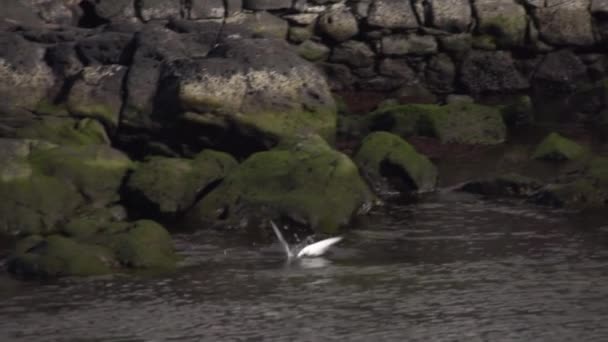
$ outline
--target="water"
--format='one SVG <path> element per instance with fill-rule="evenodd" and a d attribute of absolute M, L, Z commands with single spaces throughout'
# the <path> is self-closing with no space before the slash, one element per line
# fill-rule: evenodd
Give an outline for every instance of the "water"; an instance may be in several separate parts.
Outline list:
<path fill-rule="evenodd" d="M 280 245 L 250 245 L 237 238 L 229 239 L 219 233 L 203 232 L 175 237 L 178 248 L 186 256 L 183 266 L 174 274 L 159 276 L 126 275 L 93 279 L 65 279 L 49 283 L 20 283 L 0 274 L 0 341 L 392 341 L 606 341 L 608 337 L 608 222 L 606 216 L 591 217 L 508 202 L 485 202 L 475 197 L 454 193 L 443 193 L 413 206 L 390 206 L 377 210 L 356 229 L 348 233 L 331 256 L 286 265 Z"/>

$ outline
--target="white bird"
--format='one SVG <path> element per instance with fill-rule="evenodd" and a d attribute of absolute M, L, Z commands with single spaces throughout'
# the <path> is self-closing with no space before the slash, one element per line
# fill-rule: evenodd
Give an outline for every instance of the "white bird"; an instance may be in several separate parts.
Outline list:
<path fill-rule="evenodd" d="M 322 240 L 308 245 L 303 248 L 296 254 L 292 251 L 279 229 L 272 220 L 270 222 L 273 230 L 278 239 L 283 246 L 287 255 L 288 259 L 293 259 L 295 254 L 295 258 L 314 257 L 318 257 L 326 253 L 331 246 L 337 243 L 343 239 L 342 237 L 334 237 Z"/>

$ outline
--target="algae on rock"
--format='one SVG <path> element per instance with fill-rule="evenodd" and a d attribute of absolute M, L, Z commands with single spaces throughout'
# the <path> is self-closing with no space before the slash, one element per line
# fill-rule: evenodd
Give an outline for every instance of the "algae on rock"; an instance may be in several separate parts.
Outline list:
<path fill-rule="evenodd" d="M 426 192 L 434 190 L 437 182 L 437 169 L 427 157 L 418 153 L 414 148 L 399 136 L 386 132 L 374 132 L 367 136 L 363 141 L 354 159 L 357 164 L 373 186 L 376 191 L 382 191 L 386 181 L 400 190 L 406 192 Z"/>
<path fill-rule="evenodd" d="M 200 201 L 189 213 L 190 223 L 198 225 L 205 223 L 235 225 L 259 213 L 267 214 L 269 219 L 282 217 L 307 225 L 316 232 L 334 233 L 342 226 L 346 225 L 359 210 L 370 207 L 374 197 L 370 190 L 362 179 L 356 166 L 347 156 L 330 148 L 322 138 L 315 136 L 299 141 L 286 142 L 273 150 L 253 154 L 226 177 L 220 185 Z"/>
<path fill-rule="evenodd" d="M 587 155 L 586 149 L 572 140 L 563 137 L 557 133 L 551 133 L 539 144 L 533 154 L 532 158 L 535 159 L 551 160 L 555 161 L 576 160 L 583 158 Z"/>

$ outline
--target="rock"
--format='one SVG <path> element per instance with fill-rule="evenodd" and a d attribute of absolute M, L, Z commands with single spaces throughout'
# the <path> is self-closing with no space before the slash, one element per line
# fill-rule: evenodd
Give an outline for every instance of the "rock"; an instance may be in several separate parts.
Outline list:
<path fill-rule="evenodd" d="M 393 29 L 414 29 L 418 27 L 418 21 L 409 1 L 393 0 L 374 0 L 370 6 L 367 21 L 368 25 L 379 27 Z"/>
<path fill-rule="evenodd" d="M 114 21 L 122 19 L 124 20 L 131 19 L 135 17 L 135 11 L 134 0 L 122 0 L 104 1 L 86 0 L 82 2 L 87 4 L 94 9 L 94 13 L 100 18 L 104 20 L 110 21 Z"/>
<path fill-rule="evenodd" d="M 226 14 L 227 17 L 231 17 L 237 15 L 242 12 L 243 6 L 243 0 L 225 0 Z"/>
<path fill-rule="evenodd" d="M 357 19 L 355 17 L 349 10 L 345 8 L 334 10 L 322 14 L 319 19 L 317 25 L 320 31 L 335 41 L 340 42 L 345 41 L 355 36 L 359 32 Z"/>
<path fill-rule="evenodd" d="M 532 200 L 538 204 L 562 208 L 563 207 L 574 209 L 597 209 L 605 207 L 608 202 L 608 192 L 606 188 L 598 188 L 596 184 L 588 179 L 581 179 L 566 183 L 550 184 L 544 187 Z"/>
<path fill-rule="evenodd" d="M 0 8 L 2 8 L 2 14 L 3 20 L 9 19 L 9 20 L 13 21 L 30 26 L 42 25 L 43 23 L 42 19 L 38 15 L 33 5 L 23 1 L 5 0 L 0 0 Z"/>
<path fill-rule="evenodd" d="M 107 249 L 102 247 L 79 243 L 72 239 L 56 235 L 51 235 L 35 244 L 30 248 L 22 252 L 12 256 L 8 263 L 9 272 L 22 276 L 55 277 L 62 276 L 90 276 L 110 273 L 112 265 L 114 262 L 112 252 Z"/>
<path fill-rule="evenodd" d="M 423 55 L 436 54 L 438 47 L 435 38 L 431 36 L 415 35 L 391 35 L 382 38 L 381 43 L 381 50 L 384 55 L 405 55 L 409 54 L 416 55 Z"/>
<path fill-rule="evenodd" d="M 306 27 L 294 26 L 290 26 L 288 33 L 288 39 L 289 41 L 297 44 L 302 43 L 306 41 L 311 39 L 314 35 L 314 27 L 311 25 Z"/>
<path fill-rule="evenodd" d="M 374 52 L 370 48 L 366 43 L 352 40 L 342 43 L 334 48 L 330 58 L 330 61 L 334 63 L 341 63 L 349 65 L 353 67 L 364 67 L 373 65 L 375 56 Z"/>
<path fill-rule="evenodd" d="M 403 81 L 403 84 L 414 85 L 420 83 L 420 82 L 416 73 L 409 65 L 406 60 L 402 59 L 390 58 L 384 58 L 380 63 L 378 69 L 379 73 L 382 75 L 399 79 Z"/>
<path fill-rule="evenodd" d="M 590 5 L 590 0 L 572 0 L 567 2 L 563 1 L 543 8 L 535 8 L 534 15 L 538 24 L 541 38 L 551 45 L 562 46 L 579 46 L 583 47 L 593 45 L 595 41 L 592 24 L 593 22 L 589 9 Z"/>
<path fill-rule="evenodd" d="M 61 117 L 46 116 L 42 118 L 17 129 L 14 133 L 15 137 L 23 139 L 37 139 L 60 145 L 85 145 L 110 144 L 110 140 L 105 130 L 104 126 L 97 121 L 92 119 L 76 119 Z"/>
<path fill-rule="evenodd" d="M 241 13 L 228 18 L 226 18 L 222 33 L 223 39 L 258 38 L 286 39 L 289 26 L 286 21 L 265 11 L 250 13 Z"/>
<path fill-rule="evenodd" d="M 209 187 L 224 178 L 238 164 L 234 158 L 227 154 L 210 150 L 204 150 L 192 160 L 188 159 L 157 157 L 152 157 L 141 164 L 129 178 L 126 185 L 127 191 L 131 194 L 129 197 L 133 207 L 142 208 L 148 216 L 152 213 L 158 213 L 162 215 L 173 215 L 181 213 L 193 205 L 198 195 L 209 190 Z"/>
<path fill-rule="evenodd" d="M 460 190 L 465 192 L 494 197 L 504 197 L 531 198 L 540 190 L 543 185 L 537 180 L 516 174 L 504 174 L 498 176 L 476 181 L 468 182 L 461 187 Z"/>
<path fill-rule="evenodd" d="M 520 47 L 525 45 L 526 41 L 526 34 L 528 23 L 527 14 L 524 7 L 512 0 L 481 0 L 474 3 L 475 10 L 479 21 L 479 32 L 495 36 L 499 45 L 505 47 Z"/>
<path fill-rule="evenodd" d="M 474 103 L 475 101 L 471 96 L 465 95 L 455 94 L 451 94 L 446 97 L 446 104 L 465 103 Z"/>
<path fill-rule="evenodd" d="M 556 133 L 551 133 L 538 145 L 533 154 L 532 158 L 537 159 L 557 161 L 574 160 L 580 159 L 586 156 L 587 152 L 585 148 L 573 141 L 563 137 Z"/>
<path fill-rule="evenodd" d="M 443 106 L 435 105 L 417 105 L 419 104 L 390 106 L 386 108 L 382 108 L 373 113 L 372 130 L 380 130 L 389 131 L 401 136 L 406 137 L 416 134 L 436 137 L 443 143 L 481 144 L 486 145 L 498 144 L 504 142 L 506 138 L 506 129 L 500 113 L 496 108 L 474 104 L 460 102 Z"/>
<path fill-rule="evenodd" d="M 442 36 L 438 37 L 439 46 L 441 51 L 444 51 L 451 55 L 455 60 L 462 60 L 468 53 L 471 49 L 472 45 L 472 38 L 471 34 L 464 33 L 462 34 L 457 34 Z"/>
<path fill-rule="evenodd" d="M 581 85 L 590 83 L 587 73 L 586 65 L 571 51 L 567 50 L 561 50 L 559 51 L 547 54 L 537 67 L 533 75 L 533 84 L 536 92 L 545 93 L 548 95 L 553 94 L 557 96 L 561 96 L 578 90 Z M 554 71 L 559 70 L 559 72 Z"/>
<path fill-rule="evenodd" d="M 436 95 L 431 92 L 422 84 L 415 82 L 417 83 L 407 84 L 401 87 L 390 95 L 399 101 L 399 103 L 404 104 L 410 103 L 425 104 L 435 104 L 438 100 Z"/>
<path fill-rule="evenodd" d="M 433 191 L 437 183 L 437 170 L 427 157 L 416 152 L 414 148 L 398 136 L 387 132 L 373 132 L 362 141 L 361 146 L 355 156 L 354 160 L 375 191 L 380 193 L 385 192 L 388 187 L 387 183 L 401 192 L 424 192 Z"/>
<path fill-rule="evenodd" d="M 84 66 L 80 59 L 76 50 L 76 43 L 59 43 L 47 48 L 45 57 L 48 67 L 49 65 L 57 77 L 57 78 L 65 80 L 66 79 L 72 79 L 81 72 Z"/>
<path fill-rule="evenodd" d="M 41 101 L 45 100 L 47 95 L 55 84 L 55 78 L 52 71 L 46 64 L 44 60 L 45 52 L 44 46 L 29 42 L 18 36 L 12 33 L 0 33 L 0 98 L 3 99 L 2 104 L 7 110 L 6 115 L 0 116 L 0 124 L 4 124 L 5 120 L 10 120 L 9 114 L 14 110 L 18 111 L 19 109 L 34 110 Z"/>
<path fill-rule="evenodd" d="M 226 14 L 226 9 L 224 4 L 224 0 L 191 0 L 190 7 L 188 13 L 188 18 L 193 20 L 204 19 L 217 19 L 224 18 Z"/>
<path fill-rule="evenodd" d="M 119 65 L 109 65 L 105 66 L 85 67 L 82 72 L 70 90 L 67 100 L 67 107 L 70 113 L 77 117 L 88 117 L 96 119 L 111 127 L 117 127 L 118 125 L 122 108 L 123 81 L 127 72 L 127 68 Z"/>
<path fill-rule="evenodd" d="M 436 0 L 430 2 L 430 7 L 431 21 L 433 26 L 445 31 L 452 32 L 463 32 L 468 31 L 472 23 L 472 12 L 471 5 L 468 0 Z"/>
<path fill-rule="evenodd" d="M 120 64 L 127 65 L 130 59 L 130 54 L 128 50 L 134 35 L 114 32 L 106 32 L 79 41 L 76 46 L 79 55 L 86 65 L 95 64 Z"/>
<path fill-rule="evenodd" d="M 483 34 L 481 35 L 477 35 L 473 37 L 472 45 L 474 49 L 481 50 L 490 51 L 494 51 L 498 49 L 497 41 L 496 37 L 493 36 L 488 34 Z"/>
<path fill-rule="evenodd" d="M 445 54 L 438 54 L 430 59 L 425 72 L 426 76 L 426 83 L 430 90 L 436 93 L 448 93 L 454 90 L 453 86 L 456 74 L 456 67 L 449 56 Z"/>
<path fill-rule="evenodd" d="M 169 77 L 177 81 L 176 88 L 180 108 L 217 127 L 229 123 L 236 126 L 242 134 L 249 135 L 265 143 L 291 137 L 300 132 L 316 132 L 332 142 L 336 123 L 336 107 L 326 82 L 315 66 L 305 61 L 298 56 L 282 41 L 259 39 L 228 41 L 216 49 L 216 56 L 202 60 L 189 60 L 174 65 Z"/>
<path fill-rule="evenodd" d="M 530 86 L 528 82 L 516 69 L 512 57 L 508 52 L 500 51 L 493 52 L 475 51 L 470 53 L 463 63 L 460 73 L 460 81 L 468 91 L 474 94 L 495 93 L 507 93 L 526 89 Z"/>
<path fill-rule="evenodd" d="M 136 3 L 138 13 L 141 19 L 145 22 L 153 20 L 167 20 L 173 18 L 180 18 L 182 13 L 181 2 L 180 0 L 138 0 Z"/>
<path fill-rule="evenodd" d="M 118 199 L 118 191 L 126 174 L 133 166 L 131 161 L 126 155 L 106 145 L 86 145 L 84 146 L 63 146 L 31 153 L 28 159 L 34 170 L 46 176 L 56 178 L 71 185 L 93 205 L 103 205 Z"/>
<path fill-rule="evenodd" d="M 520 95 L 513 100 L 506 104 L 501 110 L 504 120 L 507 125 L 511 127 L 515 127 L 529 125 L 533 122 L 535 117 L 534 108 L 532 101 L 530 97 L 526 95 Z"/>
<path fill-rule="evenodd" d="M 291 8 L 292 6 L 292 0 L 243 0 L 243 6 L 245 9 L 256 10 L 273 10 Z"/>
<path fill-rule="evenodd" d="M 316 23 L 318 18 L 319 18 L 319 14 L 315 13 L 298 13 L 296 14 L 291 14 L 285 15 L 281 18 L 285 19 L 291 23 L 292 23 L 299 25 L 309 25 L 314 24 Z"/>
<path fill-rule="evenodd" d="M 349 223 L 352 217 L 359 211 L 370 207 L 373 196 L 360 176 L 356 166 L 346 155 L 331 149 L 320 137 L 310 137 L 305 140 L 279 149 L 253 154 L 231 173 L 226 178 L 219 186 L 200 201 L 190 213 L 190 223 L 196 227 L 212 224 L 222 224 L 230 226 L 249 225 L 252 219 L 258 218 L 267 219 L 288 218 L 294 222 L 306 225 L 316 232 L 335 233 L 341 227 Z"/>
<path fill-rule="evenodd" d="M 323 44 L 310 40 L 306 40 L 301 44 L 297 47 L 297 51 L 298 55 L 305 59 L 309 61 L 317 61 L 326 60 L 330 53 L 330 48 Z"/>

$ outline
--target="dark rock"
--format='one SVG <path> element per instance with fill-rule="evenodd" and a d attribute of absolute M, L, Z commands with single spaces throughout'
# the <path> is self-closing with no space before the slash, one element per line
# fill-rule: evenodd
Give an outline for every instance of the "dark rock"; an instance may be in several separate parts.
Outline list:
<path fill-rule="evenodd" d="M 373 65 L 375 54 L 366 43 L 352 40 L 343 43 L 335 47 L 331 55 L 330 60 L 335 63 L 341 63 L 356 67 L 363 67 Z"/>
<path fill-rule="evenodd" d="M 488 0 L 484 1 L 479 1 L 474 3 L 475 9 L 479 22 L 479 30 L 482 34 L 486 34 L 494 36 L 499 46 L 506 47 L 520 47 L 525 45 L 528 24 L 528 20 L 525 8 L 518 3 L 508 0 Z"/>
<path fill-rule="evenodd" d="M 292 7 L 292 0 L 243 0 L 243 8 L 247 9 L 256 10 L 270 10 L 290 8 Z"/>
<path fill-rule="evenodd" d="M 426 69 L 426 83 L 431 91 L 438 93 L 448 93 L 452 92 L 456 73 L 456 67 L 449 56 L 445 54 L 440 54 L 431 58 Z"/>
<path fill-rule="evenodd" d="M 114 21 L 124 19 L 122 20 L 135 18 L 135 0 L 119 0 L 105 1 L 85 0 L 84 2 L 89 4 L 94 11 L 97 16 L 102 19 L 108 21 Z"/>
<path fill-rule="evenodd" d="M 539 26 L 540 35 L 543 40 L 552 45 L 561 46 L 589 46 L 595 43 L 591 14 L 589 10 L 589 0 L 572 0 L 567 2 L 563 1 L 543 8 L 536 8 L 533 13 Z"/>
<path fill-rule="evenodd" d="M 226 14 L 226 10 L 224 0 L 190 0 L 190 7 L 188 13 L 188 18 L 193 20 L 202 19 L 213 19 L 224 18 Z"/>
<path fill-rule="evenodd" d="M 382 38 L 381 47 L 382 54 L 387 55 L 424 55 L 435 54 L 438 48 L 437 43 L 434 37 L 430 36 L 416 35 L 391 35 Z"/>
<path fill-rule="evenodd" d="M 132 57 L 132 51 L 131 46 L 134 35 L 114 32 L 106 32 L 79 41 L 76 46 L 78 54 L 86 65 L 99 64 L 105 65 L 110 64 L 117 64 L 128 65 Z"/>
<path fill-rule="evenodd" d="M 511 55 L 507 52 L 500 51 L 494 52 L 488 52 L 476 51 L 470 53 L 468 57 L 464 60 L 459 77 L 461 83 L 473 94 L 512 92 L 529 88 L 529 84 L 527 80 L 523 78 L 516 69 Z"/>
<path fill-rule="evenodd" d="M 536 194 L 540 190 L 543 185 L 537 180 L 516 174 L 505 174 L 496 177 L 475 181 L 468 182 L 460 188 L 461 191 L 493 197 L 505 197 L 530 198 Z"/>
<path fill-rule="evenodd" d="M 419 25 L 414 11 L 409 1 L 393 0 L 374 0 L 370 6 L 367 21 L 369 25 L 379 27 L 394 29 L 415 29 Z"/>
<path fill-rule="evenodd" d="M 442 1 L 430 1 L 430 7 L 431 21 L 433 26 L 446 31 L 453 32 L 464 32 L 468 30 L 472 23 L 472 12 L 471 5 L 468 0 L 444 0 Z"/>
<path fill-rule="evenodd" d="M 146 22 L 152 20 L 167 20 L 173 18 L 179 18 L 183 17 L 183 10 L 180 0 L 138 0 L 136 10 L 141 19 Z"/>

